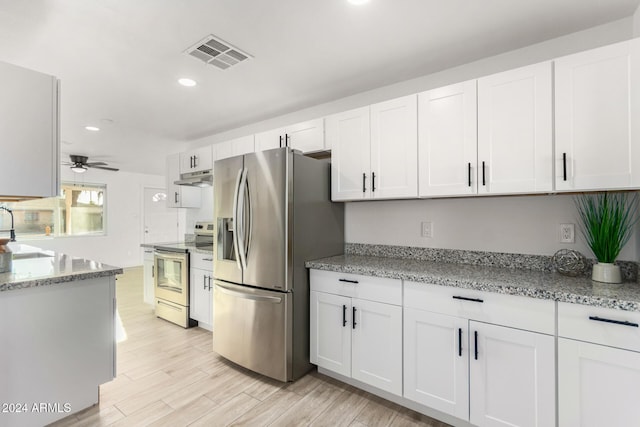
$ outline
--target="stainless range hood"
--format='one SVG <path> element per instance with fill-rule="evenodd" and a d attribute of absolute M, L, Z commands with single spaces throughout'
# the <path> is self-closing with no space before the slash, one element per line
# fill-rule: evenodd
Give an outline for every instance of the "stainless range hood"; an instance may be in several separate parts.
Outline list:
<path fill-rule="evenodd" d="M 201 187 L 212 186 L 213 179 L 212 170 L 204 170 L 200 171 L 185 173 L 180 175 L 181 179 L 174 182 L 174 184 L 179 185 L 192 186 Z"/>

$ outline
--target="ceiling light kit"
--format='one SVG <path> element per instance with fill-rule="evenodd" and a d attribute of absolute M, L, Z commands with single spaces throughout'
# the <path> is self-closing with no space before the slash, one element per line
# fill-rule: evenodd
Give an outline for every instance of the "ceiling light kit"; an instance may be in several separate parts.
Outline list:
<path fill-rule="evenodd" d="M 81 165 L 75 165 L 70 167 L 71 170 L 76 173 L 83 173 L 87 171 L 87 168 Z"/>
<path fill-rule="evenodd" d="M 87 125 L 89 126 L 85 126 L 85 129 L 89 131 L 96 132 L 100 131 L 100 128 L 96 127 L 97 126 L 93 126 Z"/>
<path fill-rule="evenodd" d="M 363 5 L 369 2 L 369 0 L 348 0 L 349 3 L 353 5 Z"/>
<path fill-rule="evenodd" d="M 180 78 L 179 80 L 178 78 L 178 83 L 183 86 L 188 87 L 193 87 L 197 85 L 197 82 L 192 79 L 188 78 Z"/>

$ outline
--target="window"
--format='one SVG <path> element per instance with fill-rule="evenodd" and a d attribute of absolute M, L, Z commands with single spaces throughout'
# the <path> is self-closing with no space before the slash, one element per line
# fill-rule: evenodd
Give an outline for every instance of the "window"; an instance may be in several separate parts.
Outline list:
<path fill-rule="evenodd" d="M 101 235 L 106 233 L 105 218 L 105 204 L 106 186 L 101 184 L 81 184 L 63 183 L 60 197 L 39 199 L 4 204 L 6 207 L 13 210 L 15 230 L 18 237 L 69 236 L 86 235 Z M 0 230 L 9 230 L 11 226 L 11 216 L 0 210 Z"/>

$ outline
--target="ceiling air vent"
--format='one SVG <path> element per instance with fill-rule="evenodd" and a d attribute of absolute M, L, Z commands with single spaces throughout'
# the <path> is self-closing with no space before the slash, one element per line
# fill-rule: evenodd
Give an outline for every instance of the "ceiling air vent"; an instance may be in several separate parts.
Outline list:
<path fill-rule="evenodd" d="M 210 34 L 184 52 L 206 63 L 214 66 L 220 69 L 225 70 L 233 66 L 252 58 L 252 56 L 236 48 L 230 44 Z"/>

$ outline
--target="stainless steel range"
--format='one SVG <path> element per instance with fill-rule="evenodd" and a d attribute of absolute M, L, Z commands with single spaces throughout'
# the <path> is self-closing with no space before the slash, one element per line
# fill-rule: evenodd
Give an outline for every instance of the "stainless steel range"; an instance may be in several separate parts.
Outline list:
<path fill-rule="evenodd" d="M 196 222 L 194 229 L 195 239 L 195 244 L 196 248 L 205 250 L 209 250 L 213 251 L 214 233 L 214 222 Z"/>

